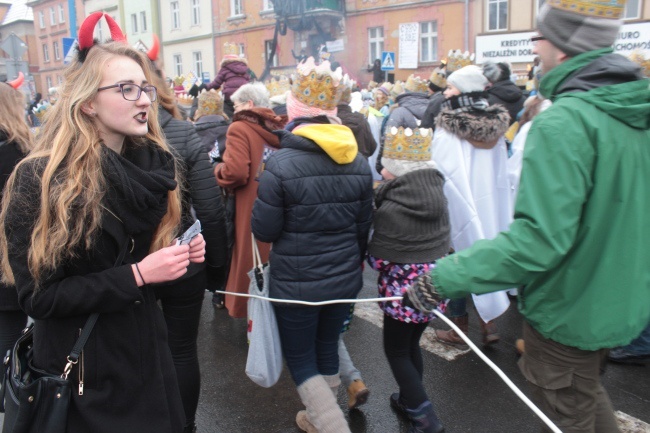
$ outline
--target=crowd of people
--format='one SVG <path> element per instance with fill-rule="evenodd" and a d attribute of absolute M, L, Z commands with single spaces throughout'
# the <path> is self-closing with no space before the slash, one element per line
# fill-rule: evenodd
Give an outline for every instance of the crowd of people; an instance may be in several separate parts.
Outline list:
<path fill-rule="evenodd" d="M 530 92 L 515 85 L 508 63 L 474 64 L 471 55 L 454 51 L 426 80 L 412 75 L 404 82 L 383 82 L 379 61 L 367 69 L 374 77 L 364 89 L 323 56 L 318 62 L 301 52 L 294 76 L 255 82 L 244 57 L 226 52 L 214 82 L 175 89 L 159 66 L 157 48 L 145 53 L 129 46 L 110 16 L 99 11 L 89 16 L 80 30 L 78 51 L 44 116 L 27 116 L 19 80 L 0 84 L 0 164 L 2 171 L 2 209 L 0 215 L 0 352 L 7 353 L 31 317 L 34 323 L 33 368 L 57 374 L 90 314 L 100 314 L 79 362 L 69 375 L 76 388 L 68 414 L 68 432 L 195 432 L 201 378 L 197 347 L 199 320 L 206 290 L 215 291 L 211 304 L 235 318 L 247 318 L 247 299 L 228 293 L 247 294 L 255 249 L 269 266 L 269 296 L 282 300 L 319 302 L 356 298 L 362 287 L 364 265 L 376 271 L 378 297 L 405 297 L 378 303 L 383 315 L 383 348 L 398 389 L 385 399 L 409 423 L 409 433 L 440 433 L 446 431 L 427 392 L 420 341 L 437 307 L 467 334 L 469 295 L 477 312 L 484 347 L 500 342 L 496 320 L 516 297 L 524 318 L 520 370 L 530 383 L 533 400 L 564 432 L 618 432 L 611 405 L 598 377 L 604 361 L 637 362 L 650 359 L 650 250 L 641 240 L 650 237 L 644 218 L 650 211 L 645 173 L 650 169 L 650 89 L 639 65 L 611 51 L 621 21 L 615 18 L 623 2 L 611 2 L 612 14 L 587 16 L 565 5 L 569 1 L 544 4 L 539 15 Z M 305 409 L 296 414 L 297 427 L 309 433 L 343 433 L 351 431 L 337 398 L 341 383 L 347 390 L 349 410 L 364 405 L 370 394 L 343 341 L 355 308 L 349 303 L 313 306 L 273 303 L 284 359 Z M 434 338 L 441 344 L 469 350 L 457 331 L 436 329 Z M 100 19 L 108 20 L 112 41 L 98 43 L 91 34 Z M 176 239 L 199 219 L 203 232 L 184 245 Z M 39 94 L 27 110 L 34 115 L 41 104 Z"/>

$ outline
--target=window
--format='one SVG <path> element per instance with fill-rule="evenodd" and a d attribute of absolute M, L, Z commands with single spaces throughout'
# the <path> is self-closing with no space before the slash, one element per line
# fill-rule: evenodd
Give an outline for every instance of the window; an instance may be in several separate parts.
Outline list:
<path fill-rule="evenodd" d="M 239 53 L 240 57 L 246 57 L 245 54 L 245 44 L 243 43 L 239 43 L 238 45 Z"/>
<path fill-rule="evenodd" d="M 171 7 L 171 19 L 172 29 L 179 29 L 180 27 L 180 14 L 179 3 L 178 1 L 174 1 L 170 3 Z"/>
<path fill-rule="evenodd" d="M 39 25 L 41 29 L 45 28 L 44 16 L 44 12 L 43 11 L 39 11 Z"/>
<path fill-rule="evenodd" d="M 59 43 L 58 41 L 54 41 L 53 44 L 53 51 L 55 60 L 60 60 L 61 56 L 60 57 Z"/>
<path fill-rule="evenodd" d="M 384 37 L 383 27 L 368 28 L 369 54 L 369 58 L 368 63 L 373 64 L 376 59 L 381 59 L 382 52 L 384 51 Z"/>
<path fill-rule="evenodd" d="M 191 25 L 195 26 L 200 24 L 200 0 L 191 0 L 192 16 Z"/>
<path fill-rule="evenodd" d="M 138 31 L 138 21 L 137 14 L 131 14 L 131 20 L 132 34 L 136 34 Z"/>
<path fill-rule="evenodd" d="M 98 40 L 103 41 L 103 26 L 102 21 L 104 20 L 99 20 L 97 23 L 96 28 L 96 32 Z"/>
<path fill-rule="evenodd" d="M 628 0 L 625 6 L 623 19 L 637 19 L 641 17 L 639 12 L 641 0 Z"/>
<path fill-rule="evenodd" d="M 203 71 L 202 62 L 202 53 L 199 51 L 192 53 L 193 57 L 193 64 L 195 72 L 198 78 L 201 79 Z"/>
<path fill-rule="evenodd" d="M 50 7 L 50 21 L 51 25 L 55 25 L 56 23 L 56 16 L 54 7 Z"/>
<path fill-rule="evenodd" d="M 230 0 L 231 8 L 231 13 L 230 17 L 235 16 L 243 15 L 243 0 Z"/>
<path fill-rule="evenodd" d="M 271 0 L 263 0 L 263 11 L 269 11 L 274 9 L 273 4 Z"/>
<path fill-rule="evenodd" d="M 46 79 L 46 88 L 48 89 L 52 87 L 52 78 L 49 76 L 47 76 Z"/>
<path fill-rule="evenodd" d="M 141 11 L 143 12 L 140 12 L 141 24 L 141 31 L 146 33 L 147 29 L 146 13 L 145 11 Z"/>
<path fill-rule="evenodd" d="M 49 49 L 47 44 L 43 44 L 43 52 L 44 62 L 48 62 L 50 61 L 49 54 Z"/>
<path fill-rule="evenodd" d="M 57 81 L 58 85 L 61 85 L 63 82 L 63 77 L 59 75 L 57 75 Z"/>
<path fill-rule="evenodd" d="M 64 8 L 62 4 L 59 4 L 58 7 L 59 21 L 60 23 L 64 23 L 65 21 Z"/>
<path fill-rule="evenodd" d="M 508 0 L 487 0 L 488 4 L 488 30 L 507 30 L 508 8 Z"/>
<path fill-rule="evenodd" d="M 436 60 L 438 56 L 437 49 L 437 21 L 431 21 L 429 22 L 424 22 L 420 23 L 420 62 L 432 62 Z"/>
<path fill-rule="evenodd" d="M 184 75 L 183 74 L 182 62 L 182 58 L 181 54 L 176 54 L 174 55 L 173 56 L 173 60 L 175 75 L 178 76 Z"/>
<path fill-rule="evenodd" d="M 266 40 L 265 43 L 265 51 L 266 55 L 265 56 L 265 61 L 267 57 L 268 58 L 271 53 L 271 49 L 273 41 L 271 40 Z M 270 65 L 271 66 L 273 67 L 278 66 L 278 61 L 277 50 L 276 52 L 271 60 Z"/>

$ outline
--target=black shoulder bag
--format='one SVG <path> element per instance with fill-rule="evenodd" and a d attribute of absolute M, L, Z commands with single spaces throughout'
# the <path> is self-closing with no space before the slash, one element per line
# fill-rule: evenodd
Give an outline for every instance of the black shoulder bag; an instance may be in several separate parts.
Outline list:
<path fill-rule="evenodd" d="M 68 412 L 71 396 L 72 384 L 67 378 L 72 368 L 77 362 L 98 318 L 99 312 L 89 316 L 79 337 L 67 358 L 64 370 L 60 376 L 35 368 L 32 363 L 33 357 L 33 342 L 34 324 L 29 325 L 4 359 L 4 371 L 0 393 L 0 411 L 5 413 L 2 433 L 66 433 Z M 127 241 L 114 266 L 120 265 L 124 259 L 128 245 Z"/>

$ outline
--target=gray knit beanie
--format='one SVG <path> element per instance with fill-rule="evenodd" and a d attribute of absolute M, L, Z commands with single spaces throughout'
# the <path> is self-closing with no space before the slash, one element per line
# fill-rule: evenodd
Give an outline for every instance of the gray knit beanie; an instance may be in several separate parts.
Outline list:
<path fill-rule="evenodd" d="M 568 56 L 573 57 L 582 53 L 612 46 L 615 41 L 622 23 L 621 19 L 626 0 L 613 0 L 604 5 L 604 1 L 588 0 L 547 0 L 538 15 L 537 22 L 539 33 Z"/>

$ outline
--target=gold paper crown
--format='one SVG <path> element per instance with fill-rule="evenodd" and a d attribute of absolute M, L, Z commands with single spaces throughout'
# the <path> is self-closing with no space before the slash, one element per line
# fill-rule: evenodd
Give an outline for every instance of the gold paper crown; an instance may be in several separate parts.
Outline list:
<path fill-rule="evenodd" d="M 219 91 L 212 89 L 208 91 L 203 90 L 199 95 L 198 100 L 198 106 L 197 110 L 195 114 L 195 120 L 202 116 L 209 115 L 223 114 L 223 99 Z"/>
<path fill-rule="evenodd" d="M 643 53 L 639 51 L 635 51 L 629 56 L 632 61 L 633 61 L 641 66 L 646 77 L 650 77 L 650 59 L 645 57 Z"/>
<path fill-rule="evenodd" d="M 283 94 L 287 91 L 291 89 L 289 78 L 284 75 L 277 77 L 273 77 L 266 81 L 265 84 L 266 87 L 269 92 L 269 96 L 271 97 Z"/>
<path fill-rule="evenodd" d="M 176 96 L 178 104 L 183 106 L 186 107 L 191 107 L 195 98 L 193 96 L 189 95 L 186 93 L 181 93 L 177 95 Z"/>
<path fill-rule="evenodd" d="M 305 61 L 297 66 L 297 73 L 291 90 L 294 97 L 303 104 L 325 110 L 331 110 L 335 109 L 339 102 L 343 90 L 340 84 L 342 77 L 342 72 L 340 67 L 335 71 L 331 71 L 330 64 L 327 60 L 317 66 L 314 61 L 314 57 L 310 57 Z"/>
<path fill-rule="evenodd" d="M 395 83 L 392 87 L 390 91 L 391 96 L 394 97 L 398 96 L 403 93 L 404 93 L 404 86 L 403 82 L 398 80 Z"/>
<path fill-rule="evenodd" d="M 419 128 L 413 129 L 393 126 L 385 135 L 383 157 L 396 160 L 415 161 L 429 161 L 431 158 L 431 147 L 433 134 L 431 129 Z"/>
<path fill-rule="evenodd" d="M 445 70 L 439 69 L 441 68 L 436 68 L 432 73 L 429 79 L 430 82 L 436 86 L 442 89 L 445 89 L 447 85 L 446 75 L 444 71 Z"/>
<path fill-rule="evenodd" d="M 177 76 L 173 78 L 173 82 L 176 86 L 181 85 L 182 85 L 186 78 L 185 77 L 181 75 L 182 76 Z"/>
<path fill-rule="evenodd" d="M 624 10 L 625 4 L 627 0 L 547 0 L 547 4 L 552 8 L 564 10 L 582 15 L 600 18 L 618 19 L 622 17 Z"/>
<path fill-rule="evenodd" d="M 368 84 L 368 90 L 371 90 L 377 87 L 378 85 L 379 84 L 375 81 L 373 81 L 371 80 Z"/>
<path fill-rule="evenodd" d="M 227 42 L 223 44 L 223 52 L 224 56 L 227 55 L 233 55 L 238 56 L 239 54 L 239 48 L 236 44 Z"/>
<path fill-rule="evenodd" d="M 47 112 L 50 106 L 50 104 L 43 104 L 32 110 L 34 114 L 39 120 L 42 123 Z"/>
<path fill-rule="evenodd" d="M 340 100 L 342 102 L 348 103 L 351 101 L 351 97 L 352 89 L 356 86 L 356 81 L 352 79 L 346 73 L 341 82 L 342 89 L 342 94 Z"/>
<path fill-rule="evenodd" d="M 473 64 L 474 59 L 474 55 L 466 51 L 463 53 L 459 50 L 450 50 L 447 61 L 447 72 L 448 74 L 469 65 Z"/>
<path fill-rule="evenodd" d="M 426 93 L 428 88 L 426 81 L 421 79 L 420 77 L 413 74 L 411 74 L 408 78 L 404 86 L 407 91 L 411 92 L 415 92 Z"/>

